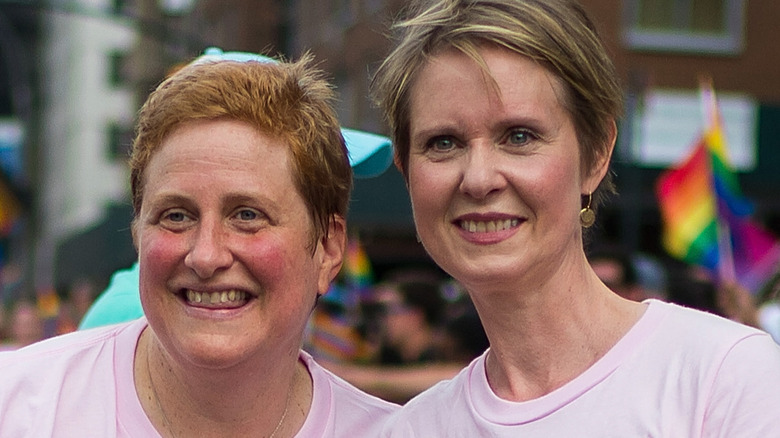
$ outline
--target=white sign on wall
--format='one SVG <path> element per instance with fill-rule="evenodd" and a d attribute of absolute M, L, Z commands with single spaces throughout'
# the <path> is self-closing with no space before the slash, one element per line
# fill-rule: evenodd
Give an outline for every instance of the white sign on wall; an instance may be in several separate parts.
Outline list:
<path fill-rule="evenodd" d="M 633 120 L 632 156 L 635 162 L 651 167 L 668 167 L 679 163 L 688 156 L 705 129 L 705 117 L 698 91 L 655 89 L 645 93 L 642 104 L 635 114 Z M 756 167 L 757 157 L 757 131 L 758 105 L 752 97 L 742 94 L 716 92 L 723 121 L 731 163 L 735 170 L 750 171 Z"/>

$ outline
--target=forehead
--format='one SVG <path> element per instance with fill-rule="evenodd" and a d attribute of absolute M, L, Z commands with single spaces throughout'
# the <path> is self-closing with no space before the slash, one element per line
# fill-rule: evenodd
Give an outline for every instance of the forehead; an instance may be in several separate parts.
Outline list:
<path fill-rule="evenodd" d="M 198 177 L 203 182 L 213 182 L 222 178 L 237 178 L 236 185 L 249 185 L 261 182 L 266 185 L 292 184 L 289 149 L 282 140 L 263 133 L 246 123 L 237 120 L 213 120 L 188 122 L 179 126 L 166 137 L 152 156 L 145 172 L 146 184 L 172 183 L 178 177 Z"/>
<path fill-rule="evenodd" d="M 439 84 L 454 92 L 459 90 L 458 81 L 478 82 L 482 84 L 481 91 L 488 90 L 499 96 L 503 93 L 514 91 L 552 91 L 556 98 L 562 97 L 564 89 L 561 79 L 542 64 L 528 57 L 502 47 L 487 44 L 475 47 L 474 53 L 468 53 L 453 47 L 442 48 L 429 57 L 418 71 L 411 87 L 412 96 L 425 95 L 431 80 L 435 77 L 450 79 Z"/>
<path fill-rule="evenodd" d="M 287 150 L 282 139 L 258 129 L 247 122 L 226 118 L 193 120 L 182 123 L 172 130 L 163 140 L 159 148 L 161 152 L 171 144 L 183 142 L 181 150 L 196 149 L 206 144 L 212 145 L 213 149 L 209 155 L 218 156 L 228 153 L 237 146 L 253 146 L 257 152 L 269 153 L 273 151 L 282 155 L 287 155 Z"/>
<path fill-rule="evenodd" d="M 497 117 L 513 117 L 525 115 L 559 120 L 566 117 L 571 123 L 571 116 L 563 104 L 564 88 L 559 78 L 541 64 L 527 57 L 504 48 L 487 45 L 478 47 L 475 54 L 467 54 L 452 47 L 436 52 L 421 68 L 411 88 L 409 103 L 409 120 L 411 130 L 424 129 L 424 125 L 446 117 L 466 117 L 462 122 L 481 119 L 486 116 L 485 109 L 490 109 L 493 121 Z"/>

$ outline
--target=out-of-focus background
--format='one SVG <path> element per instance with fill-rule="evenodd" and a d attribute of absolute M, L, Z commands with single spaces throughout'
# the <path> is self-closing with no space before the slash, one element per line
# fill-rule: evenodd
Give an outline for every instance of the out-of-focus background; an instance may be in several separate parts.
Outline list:
<path fill-rule="evenodd" d="M 295 58 L 311 50 L 337 87 L 339 116 L 346 127 L 387 134 L 386 126 L 367 98 L 370 76 L 389 47 L 388 24 L 406 2 L 395 0 L 0 0 L 0 310 L 5 310 L 7 327 L 19 306 L 29 318 L 30 309 L 20 304 L 34 303 L 44 328 L 33 330 L 33 338 L 72 330 L 86 307 L 106 285 L 113 271 L 130 266 L 136 257 L 129 234 L 131 214 L 126 164 L 136 111 L 148 93 L 173 68 L 189 61 L 209 46 Z M 719 98 L 732 165 L 744 196 L 753 203 L 752 219 L 773 236 L 780 235 L 780 53 L 778 49 L 780 2 L 737 0 L 583 0 L 616 62 L 627 103 L 613 168 L 620 195 L 599 212 L 598 223 L 588 238 L 594 246 L 617 248 L 631 260 L 645 293 L 724 313 L 711 286 L 690 287 L 705 279 L 695 267 L 670 255 L 662 244 L 662 220 L 654 187 L 663 171 L 682 162 L 704 129 L 698 88 L 701 74 L 711 78 Z M 439 324 L 474 315 L 460 306 L 463 292 L 432 264 L 415 237 L 408 198 L 400 174 L 392 168 L 376 179 L 356 180 L 349 221 L 356 252 L 364 261 L 360 286 L 373 288 L 363 313 L 388 317 L 402 313 L 398 294 L 376 292 L 388 283 L 424 290 L 432 282 L 449 314 L 430 316 Z M 374 329 L 365 317 L 357 324 L 364 335 Z M 342 315 L 349 299 L 333 295 Z M 755 305 L 767 296 L 765 289 L 752 295 Z M 0 339 L 9 335 L 0 312 Z M 452 328 L 473 336 L 480 328 Z M 459 350 L 459 360 L 474 354 Z M 482 345 L 477 333 L 471 344 Z"/>

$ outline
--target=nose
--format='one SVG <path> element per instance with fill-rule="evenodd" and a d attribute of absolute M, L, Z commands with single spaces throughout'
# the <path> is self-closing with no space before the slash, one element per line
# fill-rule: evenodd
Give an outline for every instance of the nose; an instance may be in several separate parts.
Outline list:
<path fill-rule="evenodd" d="M 202 220 L 193 236 L 189 250 L 185 258 L 185 265 L 196 273 L 199 277 L 204 279 L 209 278 L 221 270 L 227 269 L 233 263 L 233 256 L 227 244 L 227 240 L 226 231 L 221 228 L 218 221 Z"/>
<path fill-rule="evenodd" d="M 466 158 L 463 162 L 462 178 L 459 188 L 461 192 L 475 199 L 483 199 L 487 197 L 492 193 L 500 191 L 506 186 L 507 182 L 501 171 L 501 159 L 496 148 L 491 144 L 484 143 L 472 145 L 468 148 Z"/>

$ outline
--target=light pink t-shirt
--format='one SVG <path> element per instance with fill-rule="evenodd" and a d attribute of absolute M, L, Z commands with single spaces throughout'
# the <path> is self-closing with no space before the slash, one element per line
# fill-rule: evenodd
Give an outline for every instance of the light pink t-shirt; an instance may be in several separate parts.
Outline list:
<path fill-rule="evenodd" d="M 147 325 L 145 318 L 128 323 L 76 332 L 44 341 L 16 351 L 0 353 L 0 437 L 29 438 L 51 437 L 64 438 L 160 437 L 143 410 L 134 387 L 133 372 L 134 351 L 141 332 Z M 306 353 L 301 351 L 300 356 L 308 368 L 314 383 L 311 410 L 297 437 L 365 437 L 378 436 L 378 430 L 397 406 L 362 392 L 321 367 Z"/>
<path fill-rule="evenodd" d="M 608 353 L 582 374 L 562 387 L 540 398 L 524 402 L 510 402 L 497 397 L 488 384 L 485 369 L 485 354 L 476 359 L 453 379 L 438 384 L 409 402 L 389 421 L 385 435 L 395 437 L 657 437 L 662 438 L 724 437 L 780 437 L 780 347 L 765 333 L 710 314 L 648 299 L 649 306 L 642 318 Z"/>

